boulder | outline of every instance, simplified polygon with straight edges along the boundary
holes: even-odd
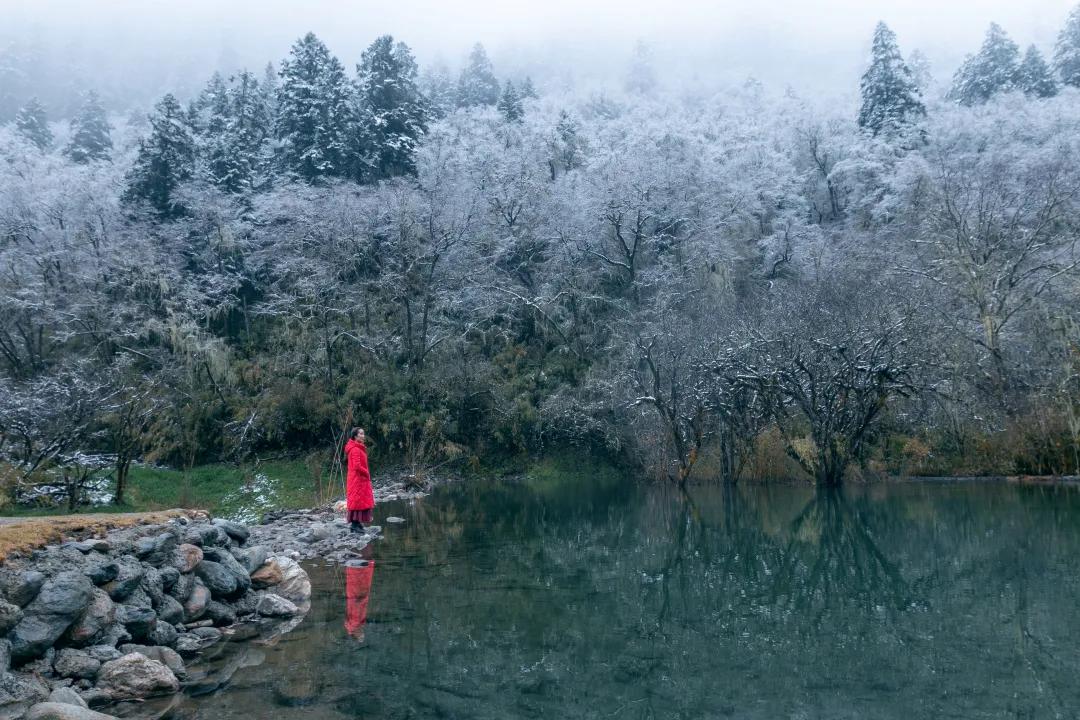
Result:
[[[103,585],[116,579],[120,571],[120,566],[116,561],[106,558],[99,559],[88,561],[84,566],[83,572],[91,581],[95,585]]]
[[[84,554],[88,554],[92,552],[108,553],[111,547],[107,540],[99,539],[89,539],[84,541],[65,543],[63,547],[70,547],[75,549]]]
[[[151,602],[151,607],[157,609],[160,605],[165,595],[160,571],[152,567],[147,568],[140,586],[140,590],[147,595]]]
[[[217,641],[222,638],[222,632],[216,628],[212,627],[201,627],[197,628],[194,628],[189,634],[196,636],[209,644]]]
[[[204,645],[203,639],[195,635],[189,633],[185,633],[178,636],[177,640],[174,646],[177,652],[183,656],[192,656],[197,654],[203,649]]]
[[[102,586],[114,601],[122,601],[126,599],[140,586],[144,573],[144,568],[136,557],[129,555],[123,555],[118,560],[119,570],[116,578]]]
[[[178,544],[176,536],[169,532],[163,532],[156,535],[140,539],[135,545],[135,554],[142,561],[156,568],[172,560],[173,552]]]
[[[61,678],[90,679],[95,677],[103,662],[83,651],[66,648],[59,651],[53,663],[54,670]]]
[[[0,635],[6,635],[19,621],[22,618],[23,612],[19,606],[11,603],[0,600]]]
[[[118,623],[122,624],[134,640],[140,641],[146,639],[156,626],[157,622],[157,615],[152,609],[119,604],[116,609],[116,619]]]
[[[108,691],[100,688],[91,686],[89,689],[79,691],[81,696],[90,707],[98,707],[110,704],[112,702],[112,698]]]
[[[293,617],[301,613],[300,609],[292,602],[283,597],[270,593],[261,596],[257,605],[256,610],[260,616],[278,618]]]
[[[18,673],[5,673],[0,678],[0,718],[13,718],[22,717],[29,707],[47,700],[50,690],[40,679],[29,675]]]
[[[229,541],[229,537],[223,529],[208,523],[196,523],[189,527],[184,536],[184,542],[190,544],[199,546],[204,548],[214,546],[228,545]]]
[[[171,670],[179,678],[186,677],[186,668],[180,655],[168,647],[127,644],[119,648],[124,654],[137,653],[163,664]]]
[[[86,576],[76,571],[64,571],[46,581],[37,596],[25,609],[24,615],[8,636],[12,645],[12,657],[16,660],[25,660],[40,656],[57,641],[72,624],[80,617],[92,600],[94,588]]]
[[[35,599],[45,582],[47,577],[42,573],[31,569],[26,571],[4,573],[0,578],[0,588],[8,601],[20,607],[26,606]]]
[[[0,677],[7,673],[11,665],[11,648],[10,641],[3,639],[0,642]]]
[[[107,593],[99,588],[94,587],[90,603],[73,625],[68,629],[68,638],[73,645],[80,646],[84,645],[115,621],[115,605]]]
[[[254,592],[249,592],[231,604],[238,617],[254,614],[261,595]]]
[[[240,596],[251,587],[250,573],[229,551],[223,548],[212,548],[205,551],[204,555],[205,559],[219,564],[232,574],[236,581],[237,588],[233,596]]]
[[[283,556],[278,556],[268,561],[275,564],[280,571],[282,578],[280,582],[273,586],[271,592],[299,605],[309,603],[311,596],[311,586],[309,577],[296,561]]]
[[[76,691],[69,687],[57,687],[49,694],[48,702],[72,705],[83,708],[87,708],[88,704]]]
[[[258,570],[265,562],[269,555],[269,551],[267,547],[262,545],[257,545],[249,548],[236,548],[232,549],[232,554],[244,569],[245,569],[249,576]]]
[[[275,586],[283,581],[284,577],[280,566],[271,560],[268,560],[251,575],[252,586],[257,589],[263,589]]]
[[[115,646],[123,643],[128,642],[132,639],[130,635],[123,625],[117,622],[113,622],[92,639],[95,645],[104,645]]]
[[[386,522],[393,524],[398,524],[405,523],[406,519],[401,517],[395,516],[390,516],[386,518]]]
[[[227,535],[240,544],[246,542],[250,535],[250,531],[245,525],[224,519],[219,518],[213,520],[213,525],[223,530]]]
[[[102,663],[117,659],[124,653],[119,652],[115,647],[104,645],[96,645],[85,648],[84,652]]]
[[[102,665],[97,677],[98,686],[107,691],[114,700],[140,699],[159,695],[175,693],[179,688],[179,683],[173,672],[164,664],[138,653],[130,653]]]
[[[181,602],[186,601],[191,593],[196,581],[195,575],[189,574],[180,574],[173,586],[168,590],[168,594]]]
[[[203,618],[211,620],[214,626],[226,626],[235,623],[237,619],[237,612],[227,604],[212,600],[206,606]]]
[[[118,720],[113,716],[97,712],[81,706],[50,701],[33,705],[23,717],[23,720]]]
[[[164,595],[157,611],[159,620],[165,623],[173,624],[184,621],[184,608],[180,601],[169,595]]]
[[[195,574],[210,591],[214,598],[228,598],[234,595],[238,589],[236,577],[222,565],[216,562],[204,559],[195,569]]]
[[[188,543],[183,543],[178,546],[174,554],[172,566],[180,573],[191,573],[195,568],[203,559],[203,551],[199,546]]]
[[[185,622],[191,622],[200,619],[205,611],[206,606],[211,598],[211,594],[208,588],[203,584],[201,580],[196,579],[194,586],[188,598],[183,604]]]

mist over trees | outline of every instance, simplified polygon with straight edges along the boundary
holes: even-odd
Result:
[[[455,460],[479,463],[573,445],[607,453],[675,482],[802,475],[832,485],[855,473],[1080,473],[1080,379],[1077,222],[1080,213],[1080,101],[1072,71],[1080,14],[1073,12],[1049,64],[1036,48],[1022,54],[997,25],[960,69],[946,98],[928,90],[929,68],[913,61],[884,22],[876,28],[856,107],[771,91],[754,81],[718,94],[670,94],[656,81],[644,43],[630,53],[621,89],[585,94],[534,86],[529,77],[502,76],[478,43],[457,75],[445,67],[419,68],[407,44],[385,34],[346,65],[310,32],[266,72],[212,77],[187,105],[168,93],[153,107],[145,126],[104,112],[94,95],[83,95],[71,122],[50,123],[42,105],[30,103],[0,133],[0,446],[7,499],[90,454],[112,458],[120,488],[134,459],[184,465],[329,448],[347,416],[366,426],[380,454],[419,467]]]

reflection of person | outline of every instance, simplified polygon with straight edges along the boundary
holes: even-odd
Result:
[[[346,615],[345,626],[348,635],[360,642],[364,640],[363,626],[366,620],[368,603],[374,568],[374,563],[369,561],[361,561],[346,565],[345,570]]]
[[[373,494],[365,444],[365,437],[363,428],[353,428],[344,450],[347,460],[347,517],[351,532],[358,533],[364,530],[363,524],[371,522],[373,509],[375,504]]]

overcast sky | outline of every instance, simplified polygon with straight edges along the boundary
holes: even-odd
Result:
[[[384,32],[410,43],[422,64],[439,58],[456,67],[473,41],[482,41],[507,74],[532,66],[569,66],[581,77],[609,75],[624,66],[636,38],[651,43],[658,63],[670,73],[727,81],[753,75],[771,84],[801,84],[840,91],[850,87],[865,60],[874,23],[883,18],[897,33],[905,54],[918,47],[932,59],[937,78],[949,78],[963,55],[976,49],[989,22],[998,21],[1022,47],[1034,41],[1048,52],[1074,0],[711,0],[642,2],[637,0],[546,0],[539,2],[460,0],[99,0],[0,0],[0,17],[9,20],[0,32],[80,47],[83,57],[107,59],[119,55],[192,68],[262,64],[283,57],[293,39],[310,29],[318,33],[351,69],[366,44]]]

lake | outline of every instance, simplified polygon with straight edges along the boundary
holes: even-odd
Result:
[[[394,504],[377,508],[376,522],[393,513],[407,518],[364,551],[373,563],[367,568],[308,566],[315,587],[312,610],[296,630],[269,647],[248,646],[232,653],[231,682],[212,694],[184,698],[169,716],[194,720],[233,718],[394,718],[1056,718],[1080,716],[1080,493],[1072,486],[916,482],[851,487],[840,493],[784,484],[697,488],[687,494],[628,481],[587,483],[546,479],[540,482],[476,482],[444,487],[412,506]]]

